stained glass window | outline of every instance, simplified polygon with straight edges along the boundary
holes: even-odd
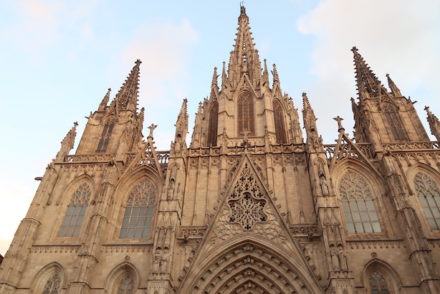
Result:
[[[148,238],[150,235],[150,229],[152,221],[155,197],[155,189],[150,182],[145,180],[140,183],[135,187],[134,187],[129,196],[127,203],[120,233],[120,238]]]
[[[429,224],[431,229],[436,230],[440,230],[440,191],[436,182],[430,177],[426,173],[419,172],[415,177],[414,182],[418,197],[426,218]]]
[[[212,104],[210,112],[209,122],[208,135],[208,146],[216,146],[217,144],[217,139],[218,119],[218,102],[215,100]]]
[[[252,98],[250,92],[245,92],[238,98],[238,132],[240,136],[247,135],[253,135],[254,131],[254,115]]]
[[[372,194],[370,186],[367,183],[365,179],[355,172],[350,172],[344,176],[340,184],[339,190],[348,233],[373,233],[381,232],[381,228],[374,203],[372,198]]]
[[[79,186],[77,190],[73,193],[72,198],[68,206],[66,214],[62,225],[59,234],[60,237],[73,237],[78,236],[88,205],[88,202],[90,198],[91,194],[90,188],[88,184],[84,183]]]
[[[383,276],[378,272],[374,272],[370,275],[369,280],[371,291],[372,294],[389,294],[390,292],[388,289],[386,282]]]
[[[132,294],[133,292],[133,280],[129,274],[127,274],[121,281],[119,285],[117,290],[117,294]]]
[[[61,281],[61,279],[57,271],[51,277],[46,283],[44,288],[42,294],[58,294],[59,292]]]
[[[273,102],[274,117],[276,138],[277,143],[285,143],[287,142],[284,122],[284,118],[282,106],[279,100],[275,99]]]
[[[397,141],[408,140],[408,136],[404,127],[403,126],[401,119],[399,115],[398,110],[395,106],[389,103],[384,103],[384,112],[388,123],[394,138]]]

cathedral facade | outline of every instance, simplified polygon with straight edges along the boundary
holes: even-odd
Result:
[[[276,65],[271,71],[273,83],[269,83],[269,72],[265,59],[262,65],[251,34],[245,8],[241,6],[235,43],[227,66],[223,63],[220,82],[215,68],[209,98],[199,104],[191,139],[187,141],[188,126],[187,99],[183,101],[176,123],[175,136],[168,151],[158,151],[153,143],[155,124],[149,125],[149,136],[143,137],[144,109],[138,109],[139,74],[141,62],[137,61],[116,96],[111,100],[109,90],[95,111],[91,114],[74,155],[70,155],[76,135],[76,122],[62,141],[60,151],[48,166],[26,215],[20,224],[0,268],[0,293],[74,294],[78,293],[157,294],[184,293],[333,293],[337,294],[368,293],[440,293],[440,148],[438,142],[430,140],[410,99],[405,97],[387,74],[388,89],[381,83],[354,46],[353,51],[358,97],[351,101],[355,122],[353,138],[347,134],[340,117],[335,117],[335,130],[339,134],[336,144],[324,144],[318,130],[312,104],[303,92],[302,127],[292,98],[282,92]],[[440,120],[426,108],[432,134],[440,141]]]

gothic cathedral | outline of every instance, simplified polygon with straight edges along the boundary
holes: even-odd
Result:
[[[122,87],[111,102],[109,90],[95,112],[91,114],[74,155],[70,155],[76,135],[76,123],[62,141],[60,151],[48,166],[26,216],[20,224],[0,269],[0,293],[72,294],[89,293],[127,294],[216,293],[333,293],[337,294],[372,293],[440,293],[440,144],[430,140],[410,99],[405,97],[387,74],[389,90],[378,79],[354,46],[353,51],[358,97],[351,100],[355,120],[354,137],[348,135],[339,116],[335,118],[338,137],[336,144],[324,144],[316,124],[316,118],[309,98],[303,93],[302,113],[306,139],[302,134],[297,108],[288,94],[282,94],[277,68],[273,64],[271,84],[266,61],[262,64],[253,40],[245,8],[241,7],[236,38],[227,68],[223,62],[220,86],[215,68],[209,98],[199,104],[191,139],[187,145],[188,119],[186,98],[177,117],[175,136],[169,151],[158,151],[154,144],[154,123],[149,127],[149,136],[143,137],[144,108],[138,109],[139,76],[141,61],[137,60]],[[426,107],[432,134],[440,141],[440,120]]]

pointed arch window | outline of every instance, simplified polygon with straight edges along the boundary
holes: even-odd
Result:
[[[217,144],[218,121],[218,101],[214,100],[211,107],[209,117],[208,139],[208,146],[216,146]]]
[[[279,100],[278,99],[274,99],[273,103],[274,119],[275,124],[276,142],[281,144],[287,142],[286,137],[285,127],[284,120],[284,115],[282,106]]]
[[[389,294],[390,292],[387,286],[385,279],[382,275],[382,274],[376,271],[369,276],[369,282],[372,294]]]
[[[155,197],[156,191],[154,187],[148,180],[143,181],[133,188],[129,196],[125,210],[120,233],[120,238],[149,238],[153,215]]]
[[[111,136],[114,126],[114,121],[110,121],[112,122],[107,122],[104,126],[103,133],[102,131],[101,136],[96,152],[97,152],[101,153],[106,152]]]
[[[88,206],[88,202],[91,195],[91,191],[89,185],[84,183],[77,188],[73,194],[70,202],[68,206],[66,214],[62,225],[59,234],[60,237],[75,237],[79,235],[80,229]]]
[[[42,292],[42,294],[58,294],[61,284],[61,279],[58,272],[55,272],[46,283]]]
[[[133,293],[134,283],[132,278],[131,275],[127,274],[124,278],[122,278],[117,290],[116,294],[131,294]]]
[[[421,205],[426,218],[432,230],[440,230],[440,192],[439,188],[437,184],[431,177],[424,173],[418,172],[414,179],[415,188]]]
[[[397,141],[408,140],[408,136],[401,120],[398,110],[395,106],[390,103],[384,103],[384,112],[390,129],[392,133],[395,140]]]
[[[249,92],[242,93],[238,99],[238,133],[240,136],[249,135],[254,135],[254,114],[253,103],[251,95]]]
[[[376,233],[381,232],[381,228],[374,203],[372,197],[371,189],[364,178],[355,172],[348,172],[343,178],[340,184],[339,189],[347,230],[350,233]]]

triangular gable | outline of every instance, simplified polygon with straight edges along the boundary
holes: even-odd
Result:
[[[309,276],[315,277],[300,249],[298,245],[291,235],[286,225],[271,198],[269,192],[250,159],[247,153],[245,153],[229,187],[222,194],[216,214],[212,219],[202,240],[195,254],[189,267],[185,269],[184,275],[182,278],[182,286],[191,281],[186,281],[190,272],[193,277],[195,272],[199,271],[202,264],[211,259],[215,251],[220,247],[231,242],[231,244],[239,240],[244,241],[248,239],[257,240],[270,244],[276,252],[289,252],[290,256],[294,257],[297,265],[309,273]]]

